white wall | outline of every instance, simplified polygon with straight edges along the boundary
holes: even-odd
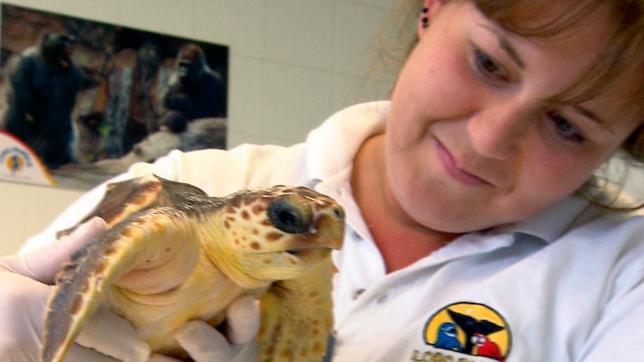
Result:
[[[370,36],[381,24],[393,1],[388,0],[5,0],[2,2],[146,30],[222,44],[230,47],[229,104],[229,145],[233,146],[244,142],[261,143],[289,144],[301,141],[307,132],[341,107],[361,101],[382,98],[386,95],[388,86],[377,82],[367,82],[362,78],[370,64]],[[4,231],[0,244],[0,255],[17,249],[26,237],[41,229],[66,205],[79,196],[81,192],[6,183],[0,183],[0,230]]]
[[[17,250],[26,238],[42,229],[68,204],[79,196],[80,192],[72,190],[54,189],[44,186],[34,186],[16,183],[0,182],[0,218],[0,229],[2,233],[0,240],[0,255],[12,253]]]

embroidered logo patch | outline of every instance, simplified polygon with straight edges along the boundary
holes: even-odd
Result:
[[[487,360],[504,361],[510,352],[511,344],[511,335],[509,327],[504,318],[493,309],[483,304],[464,302],[460,302],[443,307],[429,318],[423,330],[423,338],[425,343],[439,350],[443,350],[447,355],[476,357],[472,361]]]

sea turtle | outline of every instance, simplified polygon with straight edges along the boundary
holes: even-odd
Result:
[[[334,200],[304,187],[277,186],[251,191],[241,191],[223,198],[209,197],[197,187],[152,176],[109,184],[104,198],[88,217],[99,216],[107,221],[109,228],[105,235],[82,248],[58,274],[55,289],[49,301],[41,361],[62,361],[68,348],[86,320],[102,305],[130,321],[154,352],[184,358],[185,354],[172,336],[174,330],[189,320],[202,319],[213,325],[221,324],[226,306],[237,297],[246,294],[260,296],[260,359],[268,361],[320,361],[325,351],[327,338],[332,325],[331,279],[335,269],[330,258],[331,250],[341,247],[344,227],[344,211]]]

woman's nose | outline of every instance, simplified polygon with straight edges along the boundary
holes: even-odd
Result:
[[[481,110],[474,114],[468,122],[468,132],[474,149],[482,156],[497,159],[506,159],[510,158],[518,152],[520,143],[522,139],[524,130],[527,126],[521,111],[518,108],[506,105]]]

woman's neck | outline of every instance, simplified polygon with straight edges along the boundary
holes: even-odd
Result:
[[[395,200],[387,185],[384,151],[384,135],[380,134],[373,137],[364,142],[355,157],[351,179],[352,192],[375,242],[384,260],[387,273],[404,268],[443,246],[456,237],[452,234],[447,234],[429,229],[417,223],[408,216]]]

